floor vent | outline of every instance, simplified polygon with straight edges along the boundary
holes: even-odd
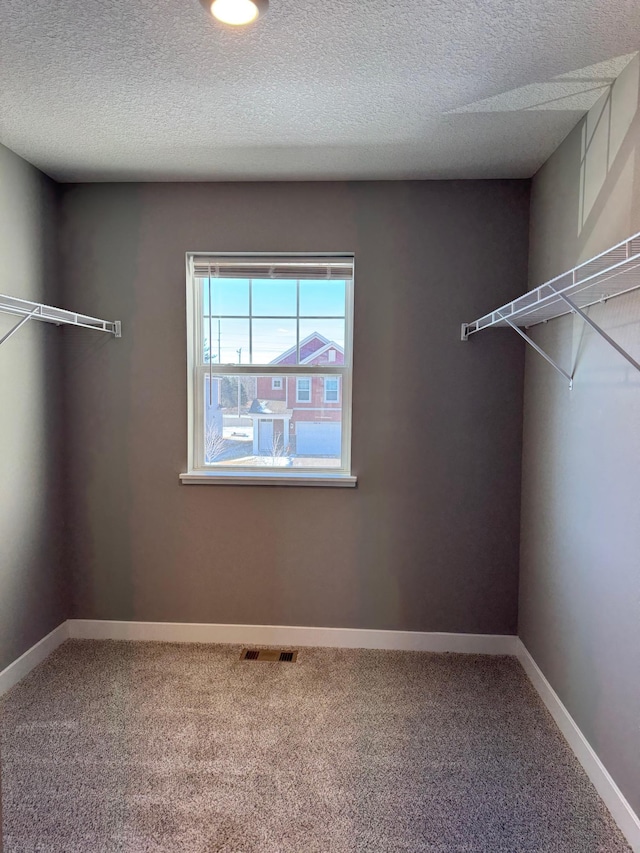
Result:
[[[250,649],[244,648],[239,659],[246,660],[264,662],[296,662],[298,651],[285,651],[277,649]]]

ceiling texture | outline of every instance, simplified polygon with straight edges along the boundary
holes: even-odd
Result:
[[[284,0],[271,0],[269,12],[250,27],[234,29],[217,24],[195,0],[0,0],[0,141],[53,177],[62,181],[167,180],[408,179],[531,177],[640,48],[640,6],[637,0]]]

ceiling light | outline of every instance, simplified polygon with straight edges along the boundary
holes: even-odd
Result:
[[[260,15],[266,13],[268,6],[268,0],[200,0],[201,4],[218,20],[223,23],[236,26],[249,24],[257,19]]]

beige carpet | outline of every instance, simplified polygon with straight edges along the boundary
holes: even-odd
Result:
[[[239,662],[240,647],[69,641],[3,699],[3,799],[5,853],[152,853],[445,853],[616,853],[629,849],[514,658],[302,649],[297,663]]]

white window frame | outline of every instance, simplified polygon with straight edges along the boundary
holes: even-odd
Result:
[[[179,476],[184,484],[202,484],[326,486],[354,487],[358,480],[351,468],[353,326],[354,280],[347,280],[345,290],[345,324],[344,363],[310,365],[302,364],[277,366],[244,364],[220,365],[204,363],[202,319],[203,312],[201,279],[194,276],[194,259],[206,256],[214,265],[217,257],[242,257],[249,262],[266,257],[264,253],[214,253],[188,252],[186,256],[187,290],[187,339],[188,469]],[[282,380],[283,388],[288,376],[298,377],[309,376],[309,400],[297,402],[313,404],[313,377],[337,374],[339,378],[338,400],[342,408],[342,429],[341,466],[332,469],[279,467],[250,468],[230,465],[213,469],[204,463],[204,376],[211,371],[215,375],[250,375],[273,378]],[[293,255],[289,253],[281,257],[306,257],[348,260],[353,264],[355,277],[355,261],[352,253],[318,253]],[[279,253],[268,253],[269,258],[279,257]],[[299,384],[296,380],[296,398]]]
[[[340,403],[340,377],[338,376],[336,377],[331,377],[336,379],[337,384],[336,391],[336,399],[332,400],[328,399],[327,394],[327,381],[330,377],[325,377],[324,390],[324,403]]]
[[[312,400],[312,381],[313,377],[301,377],[299,375],[296,379],[296,403],[307,403],[311,404]],[[300,382],[308,381],[308,389],[304,389],[308,392],[308,398],[306,399],[300,396]]]
[[[284,386],[282,377],[273,377],[272,380],[272,390],[282,391]]]

